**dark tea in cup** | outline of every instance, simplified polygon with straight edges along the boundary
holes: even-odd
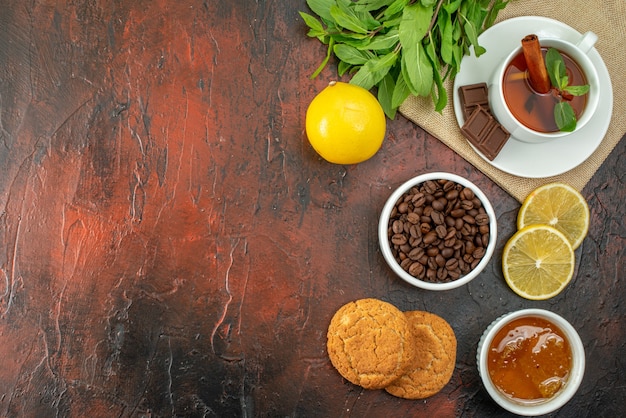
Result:
[[[557,89],[552,88],[546,93],[540,93],[533,89],[528,76],[528,68],[522,51],[509,62],[505,70],[502,82],[502,87],[505,101],[509,110],[518,121],[531,130],[544,133],[558,132],[559,130],[555,121],[553,109],[560,100]],[[587,85],[586,77],[577,63],[565,53],[559,51],[564,61],[570,85]],[[568,97],[568,101],[572,107],[577,118],[583,114],[587,100],[587,95]],[[541,47],[544,58],[548,48]]]
[[[545,52],[552,57],[548,60],[553,66],[555,62],[553,50],[560,52],[559,57],[565,61],[559,68],[569,67],[570,78],[567,85],[572,87],[588,85],[589,89],[582,97],[583,104],[572,104],[576,111],[574,131],[565,130],[557,128],[557,111],[570,103],[565,100],[560,102],[559,92],[564,92],[568,89],[557,89],[552,93],[553,82],[550,82],[546,89],[531,89],[526,74],[531,75],[526,66],[522,45],[514,49],[500,61],[493,72],[488,84],[489,105],[494,117],[510,134],[513,139],[533,143],[549,141],[579,132],[594,117],[600,100],[599,78],[595,63],[591,57],[595,53],[593,47],[598,37],[592,32],[587,32],[576,39],[538,38],[539,50],[535,53],[541,58]],[[505,93],[505,73],[509,70],[517,73],[518,80],[509,82]],[[538,91],[547,92],[544,101],[536,92]],[[554,75],[552,67],[546,62],[548,73]],[[559,125],[563,124],[562,113],[559,113]],[[532,118],[531,113],[543,116]],[[531,61],[536,68],[537,61]],[[541,48],[547,49],[543,54]],[[565,80],[561,78],[559,83]]]

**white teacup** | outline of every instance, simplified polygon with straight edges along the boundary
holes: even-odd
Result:
[[[584,74],[590,88],[587,94],[587,100],[584,110],[577,120],[575,132],[579,130],[593,117],[599,102],[599,78],[594,64],[588,55],[598,39],[597,35],[592,32],[587,32],[574,43],[560,39],[539,37],[539,41],[542,47],[553,47],[566,54],[576,62]],[[495,70],[489,83],[489,100],[491,109],[497,121],[510,132],[512,137],[522,141],[534,143],[543,142],[573,133],[560,131],[547,133],[532,130],[517,120],[508,107],[503,92],[503,79],[505,71],[511,60],[517,56],[522,50],[521,45],[510,53]]]

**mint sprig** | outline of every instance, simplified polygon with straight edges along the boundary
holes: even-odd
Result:
[[[304,12],[299,13],[309,29],[307,35],[316,39],[328,46],[326,56],[311,77],[317,77],[334,55],[338,60],[337,68],[339,76],[352,75],[350,83],[369,89],[376,88],[378,99],[388,118],[393,119],[399,107],[409,95],[431,97],[436,111],[441,112],[449,102],[444,82],[458,74],[463,57],[470,54],[470,46],[478,57],[486,51],[478,42],[479,34],[493,24],[498,14],[510,0],[307,0],[307,4],[314,15]]]
[[[576,129],[577,119],[574,110],[569,102],[572,96],[581,96],[589,92],[589,85],[575,86],[570,86],[564,59],[556,48],[549,48],[545,58],[547,71],[550,78],[551,84],[556,90],[559,101],[554,108],[554,116],[557,127],[560,131],[567,132],[572,132]]]

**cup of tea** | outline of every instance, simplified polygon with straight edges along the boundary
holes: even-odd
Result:
[[[586,94],[569,98],[577,120],[574,132],[560,131],[556,124],[554,114],[554,106],[559,100],[553,88],[547,93],[539,93],[531,86],[523,51],[521,46],[510,52],[496,68],[489,82],[489,100],[491,109],[495,117],[502,126],[510,132],[512,137],[525,142],[535,143],[543,142],[570,134],[579,130],[593,117],[599,102],[599,78],[596,68],[589,55],[598,38],[593,32],[587,32],[573,42],[556,38],[538,37],[544,57],[547,49],[554,48],[563,56],[570,85],[589,85],[589,90]]]

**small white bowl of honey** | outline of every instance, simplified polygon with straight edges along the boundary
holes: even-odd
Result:
[[[555,313],[541,309],[525,309],[506,314],[492,322],[481,337],[477,352],[477,365],[484,387],[495,402],[510,412],[525,416],[534,416],[548,414],[562,407],[572,398],[578,389],[583,378],[585,366],[585,354],[582,342],[577,332],[569,322]]]

